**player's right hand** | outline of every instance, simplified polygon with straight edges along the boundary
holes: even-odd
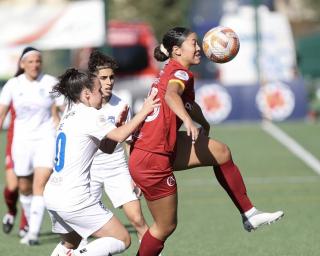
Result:
[[[192,141],[193,145],[195,143],[197,139],[199,134],[199,130],[197,126],[193,123],[192,119],[189,119],[189,118],[184,121],[184,125],[186,129],[188,137],[189,136],[191,136]]]
[[[129,109],[128,105],[125,105],[125,106],[119,115],[117,120],[115,124],[116,127],[119,127],[125,124],[127,117]]]
[[[160,107],[161,103],[159,102],[160,100],[160,98],[155,98],[157,94],[157,92],[156,90],[152,90],[149,96],[145,99],[142,109],[142,111],[145,111],[147,115],[148,114],[151,113],[155,108]]]

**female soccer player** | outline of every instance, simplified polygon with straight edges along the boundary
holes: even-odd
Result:
[[[114,143],[114,148],[112,148],[110,154],[106,154],[99,149],[95,155],[90,171],[91,176],[90,189],[91,194],[101,200],[103,187],[115,208],[122,207],[128,219],[137,232],[138,238],[140,241],[148,228],[141,210],[140,202],[135,192],[132,179],[129,172],[124,149],[122,145],[118,143]],[[103,96],[102,101],[102,111],[108,119],[115,123],[122,110],[127,104],[120,98],[112,92],[115,80],[115,74],[114,72],[118,66],[116,62],[111,58],[97,51],[93,51],[89,59],[88,68],[90,72],[96,74],[100,81],[102,87],[101,91]],[[127,120],[128,122],[131,118],[131,114],[129,110]],[[126,142],[129,145],[131,138],[129,137]]]
[[[265,213],[257,211],[249,199],[240,173],[237,167],[233,162],[230,150],[226,145],[214,139],[208,137],[210,126],[204,117],[199,106],[195,101],[194,84],[194,77],[189,68],[200,63],[200,49],[198,42],[197,35],[188,29],[179,26],[168,31],[162,39],[162,44],[155,49],[154,56],[158,61],[169,60],[151,87],[151,92],[156,93],[162,105],[149,115],[146,119],[138,133],[134,135],[134,140],[129,161],[129,168],[132,178],[141,189],[145,197],[154,220],[153,224],[143,237],[137,256],[156,256],[162,251],[165,241],[175,229],[177,224],[177,186],[173,171],[179,171],[201,166],[212,166],[219,182],[226,191],[242,215],[244,227],[248,232],[264,224],[268,224],[283,216],[283,212]],[[177,131],[183,123],[187,131]],[[202,126],[199,130],[194,122]]]
[[[51,256],[65,255],[108,256],[123,252],[130,244],[130,236],[125,228],[112,212],[105,208],[99,200],[90,194],[90,170],[94,156],[100,146],[104,146],[107,139],[119,142],[124,141],[138,126],[155,107],[159,107],[158,99],[154,100],[153,93],[147,98],[142,108],[131,121],[117,128],[99,109],[103,106],[100,80],[93,74],[89,74],[73,69],[68,69],[60,78],[59,82],[54,88],[53,92],[63,94],[68,102],[68,109],[64,113],[58,128],[56,143],[56,153],[54,169],[46,186],[44,194],[46,205],[52,221],[53,232],[61,234],[62,243],[58,243]],[[77,248],[82,238],[86,238],[90,236],[98,238],[85,246]]]
[[[55,126],[54,119],[60,118],[52,116],[52,110],[56,104],[55,100],[51,97],[50,92],[57,81],[54,77],[42,73],[42,60],[40,51],[31,47],[26,47],[22,53],[19,62],[19,69],[15,77],[10,79],[3,87],[0,97],[0,128],[9,109],[10,104],[12,104],[16,114],[14,125],[14,133],[12,145],[12,154],[14,166],[14,171],[18,179],[18,184],[20,195],[20,200],[29,224],[29,229],[28,233],[20,242],[24,244],[31,245],[38,244],[38,237],[44,213],[43,190],[45,185],[52,170],[54,155],[55,131]]]

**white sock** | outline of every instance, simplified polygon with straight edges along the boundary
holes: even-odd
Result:
[[[83,238],[80,243],[78,247],[79,248],[81,248],[87,245],[88,243],[88,239],[87,238]]]
[[[69,249],[64,246],[61,242],[59,242],[51,254],[51,256],[66,255],[68,255],[68,252],[71,253],[69,252],[74,250],[70,249]]]
[[[255,207],[252,207],[252,208],[244,213],[244,216],[248,218],[249,217],[257,210]]]
[[[24,213],[27,219],[27,220],[29,224],[30,218],[30,210],[32,199],[32,194],[28,195],[26,195],[20,194],[19,199],[19,200],[24,211]]]
[[[29,229],[28,233],[29,233],[36,236],[40,233],[40,230],[44,214],[45,208],[45,206],[43,196],[33,196],[31,204],[30,213]]]
[[[55,256],[59,255],[59,252],[64,251],[64,246],[60,243],[62,242],[59,242],[51,254],[51,256]]]
[[[90,242],[85,246],[74,250],[74,255],[79,256],[107,256],[121,253],[122,252],[126,249],[125,244],[123,241],[116,239],[112,237],[102,237]]]

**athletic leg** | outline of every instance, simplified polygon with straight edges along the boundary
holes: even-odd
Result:
[[[45,209],[45,206],[43,198],[43,191],[46,183],[51,173],[51,169],[43,167],[38,167],[34,169],[33,186],[33,195],[31,204],[30,208],[30,212],[29,229],[27,234],[20,242],[24,244],[33,245],[38,244],[38,238],[40,231],[43,218]]]
[[[164,243],[167,238],[173,233],[177,225],[177,194],[175,194],[156,200],[152,201],[146,200],[149,209],[154,219],[154,223],[150,227],[143,237],[138,251],[137,256],[158,256],[161,252],[164,247]]]
[[[131,242],[129,233],[118,219],[114,215],[102,228],[92,234],[92,236],[97,238],[83,247],[80,247],[73,251],[72,255],[77,256],[107,256],[122,253],[125,249],[129,247]]]
[[[18,194],[19,196],[18,189],[18,180],[15,174],[11,168],[5,171],[6,179],[6,185],[3,192],[4,198],[5,203],[6,203],[8,210],[3,219],[3,229],[4,233],[10,233],[13,227],[15,219],[15,217],[17,213],[17,208]]]
[[[177,143],[176,157],[174,165],[174,170],[182,170],[200,166],[213,166],[217,179],[220,184],[226,191],[240,212],[243,213],[249,210],[253,207],[246,193],[246,188],[239,170],[232,160],[231,153],[226,145],[218,141],[214,140],[202,135],[199,136],[195,144],[192,144],[191,139],[187,136],[185,132],[179,132]]]
[[[244,226],[247,231],[250,231],[264,224],[269,224],[274,221],[277,220],[283,216],[283,212],[279,211],[274,213],[262,213],[257,211],[253,206],[247,194],[245,185],[240,172],[237,166],[233,162],[230,150],[226,145],[216,140],[212,139],[200,134],[195,144],[193,144],[189,136],[184,132],[179,132],[177,143],[176,158],[174,164],[174,170],[177,171],[202,166],[213,166],[214,171],[218,181],[228,194],[242,215]],[[245,224],[248,219],[251,225]],[[260,218],[256,218],[258,214]]]
[[[127,203],[126,203],[122,206],[125,213],[128,219],[137,232],[137,235],[140,242],[142,238],[145,233],[148,229],[148,226],[144,218],[141,208],[140,202],[139,200],[135,200]]]
[[[21,205],[24,211],[26,217],[29,222],[30,216],[30,210],[32,198],[32,183],[33,177],[31,174],[30,176],[22,177],[18,177],[18,181],[19,193],[20,193],[19,197]]]

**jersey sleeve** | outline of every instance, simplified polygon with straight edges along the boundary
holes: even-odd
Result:
[[[186,87],[190,78],[189,74],[185,70],[181,70],[181,69],[179,70],[173,70],[171,74],[169,75],[168,80],[168,84],[170,84],[170,82],[175,82],[179,84],[183,89],[184,91]]]
[[[115,126],[103,113],[99,111],[94,109],[91,114],[87,124],[88,124],[88,129],[87,131],[88,135],[92,136],[98,139],[98,140],[102,140],[110,131],[116,128]]]
[[[12,80],[10,79],[3,87],[0,93],[0,104],[4,105],[9,106],[12,101]]]

